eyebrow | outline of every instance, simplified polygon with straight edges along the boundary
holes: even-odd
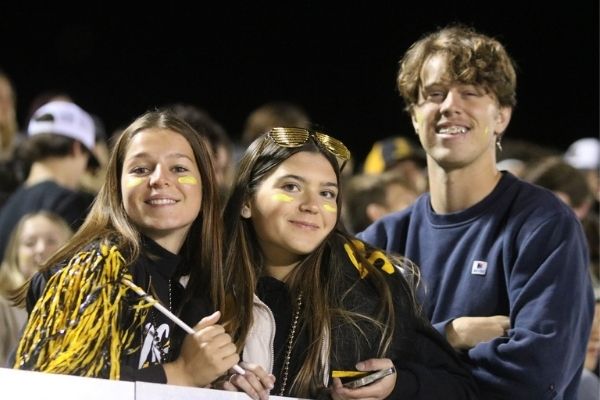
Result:
[[[429,84],[425,86],[426,85],[421,85],[421,89],[424,91],[433,89],[442,88],[448,87],[453,85],[453,83],[444,81],[437,81]]]
[[[304,184],[307,180],[301,176],[293,174],[288,174],[282,176],[278,178],[278,182],[279,181],[287,179],[294,179],[303,182]],[[321,186],[332,187],[338,188],[338,184],[334,182],[325,182],[320,184]]]
[[[174,152],[176,153],[170,153],[166,155],[167,158],[172,159],[176,159],[183,158],[187,159],[191,161],[195,161],[187,155],[182,153]],[[148,158],[152,158],[154,157],[150,154],[146,152],[142,152],[131,155],[130,158],[133,159]]]
[[[471,82],[451,81],[442,80],[440,81],[433,82],[425,86],[426,85],[421,85],[422,90],[427,90],[433,88],[441,87],[462,86],[468,86],[476,88],[483,88],[486,86],[485,85],[478,83],[474,82]]]

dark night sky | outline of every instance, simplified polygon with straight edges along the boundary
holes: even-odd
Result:
[[[518,64],[518,105],[506,135],[562,149],[577,138],[599,135],[598,1],[572,1],[555,8],[522,1],[518,7],[505,2],[478,1],[441,5],[431,2],[419,2],[420,6],[396,5],[377,6],[371,1],[368,7],[324,6],[319,2],[304,2],[275,9],[257,4],[194,10],[171,4],[156,12],[124,15],[114,10],[87,10],[76,18],[58,11],[14,11],[1,16],[0,33],[4,37],[0,65],[11,77],[17,89],[19,120],[23,126],[33,97],[46,89],[66,91],[83,107],[103,119],[108,131],[126,124],[147,109],[177,101],[189,102],[204,108],[225,127],[232,137],[237,138],[247,115],[254,107],[271,100],[286,100],[296,102],[305,108],[315,122],[346,142],[360,161],[374,140],[396,134],[411,134],[409,120],[402,110],[403,104],[395,88],[396,63],[409,45],[423,34],[451,22],[462,22],[501,40]]]

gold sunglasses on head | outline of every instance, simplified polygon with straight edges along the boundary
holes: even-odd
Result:
[[[273,142],[282,147],[295,148],[303,145],[312,137],[319,145],[342,161],[340,169],[343,168],[344,164],[351,158],[351,154],[347,147],[340,141],[326,134],[319,132],[303,128],[287,127],[274,127],[267,133]]]

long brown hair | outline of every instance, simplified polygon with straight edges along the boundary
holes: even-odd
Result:
[[[302,314],[311,318],[303,318],[302,327],[308,334],[309,345],[299,373],[291,384],[292,394],[304,397],[313,396],[323,385],[323,373],[322,356],[325,350],[324,336],[332,331],[332,319],[341,318],[349,322],[351,326],[358,327],[357,322],[367,320],[380,331],[379,354],[384,355],[389,347],[395,324],[392,295],[382,273],[356,251],[357,255],[369,271],[368,278],[380,294],[378,312],[375,316],[359,315],[343,309],[341,303],[348,289],[339,285],[343,282],[341,262],[347,259],[343,246],[347,243],[352,246],[351,236],[347,234],[340,220],[342,198],[337,195],[338,213],[336,227],[311,254],[307,255],[285,280],[292,299],[303,293],[304,303]],[[255,194],[264,179],[281,163],[298,152],[318,152],[327,158],[334,170],[340,186],[340,169],[337,159],[328,151],[323,149],[312,137],[302,146],[292,148],[282,147],[274,143],[268,135],[262,135],[251,144],[240,161],[231,195],[224,211],[226,242],[230,246],[225,259],[225,277],[227,297],[223,320],[241,352],[253,323],[253,297],[259,277],[264,273],[264,260],[250,220],[242,218],[240,213],[245,202]],[[327,354],[328,359],[336,356]],[[357,331],[356,336],[362,333]]]
[[[189,143],[193,151],[201,178],[202,202],[200,211],[189,232],[180,253],[187,262],[183,264],[191,267],[189,271],[177,271],[180,275],[189,273],[190,277],[182,304],[194,295],[209,291],[215,307],[219,308],[224,300],[224,294],[222,268],[222,234],[219,199],[210,150],[198,134],[186,123],[168,111],[157,110],[147,112],[136,119],[120,134],[113,148],[107,167],[105,180],[83,224],[70,241],[45,263],[42,270],[47,270],[72,257],[91,242],[98,241],[109,241],[117,246],[125,256],[128,265],[134,263],[141,251],[141,242],[140,233],[132,224],[124,209],[120,187],[120,180],[125,156],[133,137],[142,131],[152,129],[167,129],[182,135]],[[27,283],[19,294],[18,301],[23,302],[27,287]]]

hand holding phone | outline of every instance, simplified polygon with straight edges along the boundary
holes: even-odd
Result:
[[[369,374],[362,377],[343,384],[344,387],[352,389],[361,387],[375,382],[383,378],[396,372],[395,367],[386,368],[381,370],[375,371]]]

